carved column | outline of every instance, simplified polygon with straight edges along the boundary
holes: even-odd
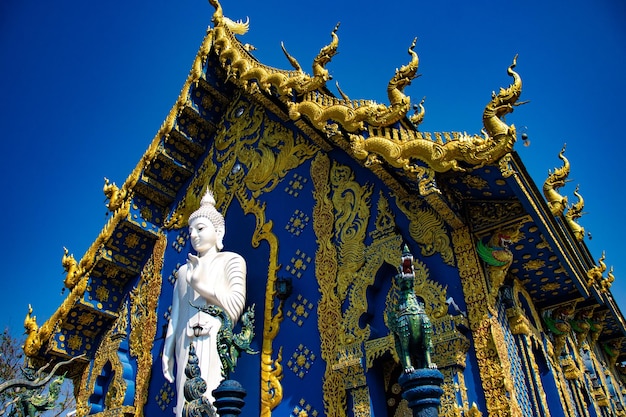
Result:
[[[485,276],[478,258],[472,236],[467,228],[463,227],[453,231],[452,235],[454,249],[468,312],[469,323],[474,343],[482,385],[484,391],[488,416],[521,416],[522,414],[516,399],[514,385],[511,377],[510,362],[504,341],[504,336],[496,316],[498,312],[489,310],[488,290]]]

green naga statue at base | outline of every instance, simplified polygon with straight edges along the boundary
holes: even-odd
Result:
[[[396,351],[405,373],[410,373],[417,369],[425,368],[436,369],[436,364],[431,361],[432,341],[432,327],[424,308],[424,303],[420,301],[414,291],[415,274],[413,263],[413,257],[405,244],[403,251],[399,272],[394,278],[396,294],[391,306],[386,312],[386,322],[394,337]]]

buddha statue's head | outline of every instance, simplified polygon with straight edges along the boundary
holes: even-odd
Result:
[[[208,245],[215,245],[218,251],[223,248],[223,238],[225,234],[225,221],[223,216],[219,213],[215,207],[215,200],[212,191],[208,189],[207,190],[201,201],[200,207],[189,216],[188,223],[192,232],[192,246],[201,254],[204,250],[204,246]],[[209,236],[205,230],[203,241],[201,237],[195,238],[193,230],[198,231],[198,227],[208,226],[210,223],[215,233],[214,237]]]

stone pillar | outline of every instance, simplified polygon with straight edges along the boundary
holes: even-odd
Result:
[[[417,369],[410,373],[404,373],[399,377],[398,381],[402,389],[402,397],[408,401],[408,406],[412,411],[414,417],[438,417],[439,413],[440,398],[443,393],[442,385],[444,380],[443,374],[438,369]]]
[[[215,399],[213,404],[216,409],[219,416],[222,417],[235,417],[240,415],[245,402],[244,398],[247,393],[240,383],[234,380],[227,379],[221,382],[221,383],[212,393]]]

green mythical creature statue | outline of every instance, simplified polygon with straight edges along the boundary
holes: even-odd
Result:
[[[7,402],[0,407],[0,416],[4,415],[7,410],[13,405],[10,416],[32,417],[38,415],[43,412],[54,408],[58,400],[65,377],[64,375],[58,376],[52,380],[59,368],[69,364],[75,360],[82,358],[85,355],[81,355],[68,360],[57,363],[49,373],[45,372],[49,364],[37,370],[30,367],[23,368],[22,371],[24,378],[15,378],[0,383],[0,394],[8,390],[16,390],[16,395],[12,400]],[[47,394],[42,392],[50,381]]]
[[[424,308],[424,303],[420,302],[414,291],[415,274],[412,255],[405,244],[403,251],[402,260],[398,273],[394,278],[396,286],[396,293],[395,302],[392,308],[386,311],[386,319],[387,325],[393,333],[396,351],[405,373],[410,373],[417,369],[429,368],[436,369],[436,364],[431,361],[432,341],[432,327]]]
[[[56,405],[61,389],[65,376],[59,376],[50,383],[47,394],[39,394],[27,393],[20,396],[20,407],[22,411],[22,416],[34,417],[45,411],[53,409]]]
[[[222,323],[217,335],[217,346],[218,352],[222,366],[222,376],[227,379],[234,370],[241,352],[245,352],[251,354],[257,354],[258,352],[253,350],[250,345],[254,336],[254,324],[255,318],[254,305],[250,306],[243,314],[241,318],[242,325],[240,332],[235,334],[233,331],[233,324],[227,313],[221,308],[215,305],[196,306],[192,304],[194,308],[218,318]]]

